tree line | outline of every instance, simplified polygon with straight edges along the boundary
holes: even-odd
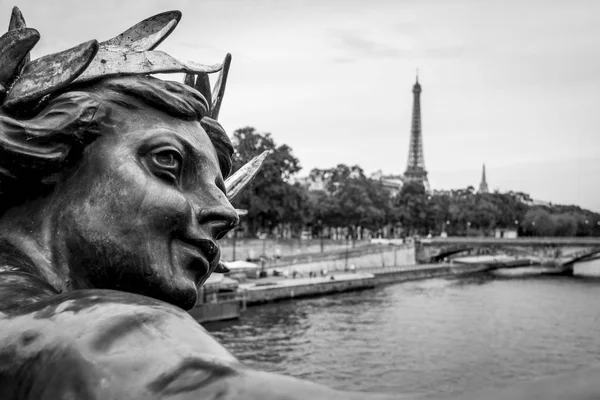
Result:
[[[436,235],[492,235],[496,229],[516,230],[520,236],[600,236],[600,214],[574,206],[547,206],[533,205],[529,195],[521,192],[478,193],[471,187],[456,190],[427,192],[419,183],[407,183],[393,196],[380,180],[369,179],[360,166],[340,164],[328,169],[313,169],[303,182],[296,178],[302,166],[290,147],[284,144],[278,145],[270,133],[262,133],[251,127],[245,127],[234,131],[232,142],[235,148],[234,171],[265,150],[271,151],[261,171],[247,189],[234,200],[234,207],[249,211],[243,219],[238,234],[250,237],[269,235],[279,237],[315,237],[356,239],[370,237],[396,237]]]

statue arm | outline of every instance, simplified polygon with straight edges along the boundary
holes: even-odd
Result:
[[[0,313],[0,391],[0,399],[64,398],[68,394],[75,398],[186,399],[317,399],[384,399],[390,396],[339,392],[326,387],[289,377],[249,369],[239,362],[206,332],[188,313],[171,305],[138,295],[108,290],[82,290],[54,296],[25,306],[15,311]]]
[[[54,295],[46,286],[44,294],[34,290],[36,285],[21,286],[22,290],[16,290],[14,284],[23,281],[23,276],[15,275],[8,279],[0,279],[0,398],[4,400],[54,398],[151,399],[182,399],[263,400],[276,399],[299,400],[406,399],[415,397],[342,392],[294,378],[253,370],[244,366],[203,329],[188,313],[176,307],[147,297],[111,290],[86,290]],[[592,369],[580,373],[523,384],[507,389],[469,395],[430,397],[448,400],[491,399],[578,399],[597,398],[600,391],[600,370]],[[18,292],[33,300],[16,307],[14,297]],[[0,278],[7,278],[7,274],[0,274]]]

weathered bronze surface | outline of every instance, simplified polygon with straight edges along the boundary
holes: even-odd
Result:
[[[0,123],[0,400],[26,399],[361,399],[367,395],[345,393],[296,379],[250,370],[223,348],[185,311],[195,305],[198,287],[219,267],[220,252],[217,240],[238,224],[238,213],[228,201],[227,188],[234,197],[255,174],[266,154],[259,157],[226,182],[231,168],[232,145],[217,119],[225,88],[230,56],[220,65],[208,68],[196,63],[183,63],[152,49],[170,33],[181,18],[178,12],[165,13],[144,21],[104,44],[93,40],[67,51],[27,62],[28,52],[38,39],[37,31],[26,28],[19,10],[14,10],[15,30],[0,38],[0,77],[4,86]],[[186,84],[158,80],[147,73],[179,70],[189,73]],[[212,94],[206,74],[222,71]],[[140,63],[142,57],[155,63]]]

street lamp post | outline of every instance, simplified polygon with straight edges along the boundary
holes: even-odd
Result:
[[[322,254],[324,252],[324,248],[323,233],[322,220],[319,219],[318,222],[319,228],[320,246],[320,250]]]
[[[235,261],[236,259],[236,243],[237,233],[237,229],[234,229],[233,234],[233,241],[232,257],[232,261]]]
[[[590,234],[590,229],[589,220],[586,219],[585,221],[586,227],[586,235],[589,236]]]

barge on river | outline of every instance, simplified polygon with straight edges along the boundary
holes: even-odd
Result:
[[[220,274],[213,274],[208,279],[200,288],[198,292],[198,301],[195,307],[188,312],[200,323],[229,320],[235,319],[239,318],[243,310],[243,294],[238,291],[238,281],[224,276]]]

